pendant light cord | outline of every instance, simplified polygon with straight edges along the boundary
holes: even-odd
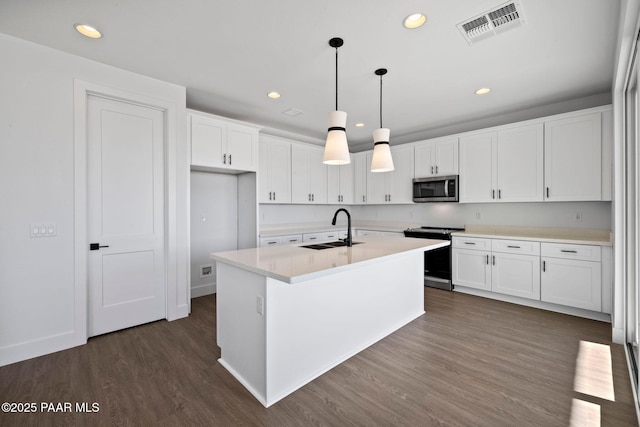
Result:
[[[382,90],[382,75],[380,75],[380,128],[382,128]]]
[[[336,105],[335,110],[338,111],[338,47],[336,47],[336,70]]]

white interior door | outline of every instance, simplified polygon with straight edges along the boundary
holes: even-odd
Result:
[[[99,249],[89,250],[88,323],[88,335],[93,336],[161,319],[166,317],[166,305],[164,236],[164,114],[160,110],[90,95],[87,103],[88,139],[87,143],[88,185],[88,235],[90,243],[99,244]]]

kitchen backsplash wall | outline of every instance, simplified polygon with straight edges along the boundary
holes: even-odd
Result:
[[[449,226],[459,227],[470,224],[550,227],[612,229],[611,202],[541,202],[539,203],[508,203],[480,204],[432,203],[405,205],[363,205],[347,207],[351,213],[353,221],[390,222],[411,225]],[[259,217],[261,226],[309,223],[330,222],[335,210],[346,206],[331,205],[260,205]],[[580,220],[576,220],[577,215]]]

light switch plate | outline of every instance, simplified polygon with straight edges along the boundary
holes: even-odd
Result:
[[[34,223],[29,225],[29,233],[31,238],[38,237],[52,237],[57,235],[57,225],[54,223]]]

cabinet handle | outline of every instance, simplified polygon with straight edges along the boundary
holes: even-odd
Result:
[[[365,201],[365,195],[363,195],[362,198],[363,204]]]
[[[273,199],[275,202],[276,198],[276,193],[274,190],[273,195]]]
[[[308,201],[311,201],[311,195],[309,192],[308,197]]]
[[[492,189],[492,199],[495,199],[495,190]]]
[[[542,271],[545,272],[546,272],[546,261],[543,261],[542,264]]]
[[[494,265],[496,265],[495,262],[495,256],[492,256],[492,265],[496,266]]]
[[[498,193],[498,199],[501,199],[501,191],[499,188]]]
[[[489,255],[486,255],[486,264],[489,265]]]
[[[272,192],[269,192],[269,200],[272,200]]]
[[[515,248],[519,249],[522,247],[514,245],[509,245],[506,247],[511,248]]]
[[[438,167],[436,164],[435,169],[435,173],[438,174]]]
[[[315,196],[312,192],[312,201],[315,201]]]
[[[266,244],[271,245],[273,245],[277,243],[277,241],[270,241]]]
[[[223,156],[223,164],[226,164],[226,152]]]
[[[546,187],[546,197],[549,198],[549,187]]]
[[[577,251],[575,250],[569,250],[561,249],[561,252],[564,253],[572,253],[577,254]]]
[[[434,168],[435,167],[431,166],[431,174],[434,174]]]
[[[232,163],[232,156],[233,155],[229,154],[229,165],[233,164]]]
[[[299,240],[297,239],[290,239],[289,242],[296,242]]]
[[[476,245],[476,243],[472,242],[464,242],[464,244],[469,245]]]
[[[391,202],[391,196],[389,193],[389,202]]]

